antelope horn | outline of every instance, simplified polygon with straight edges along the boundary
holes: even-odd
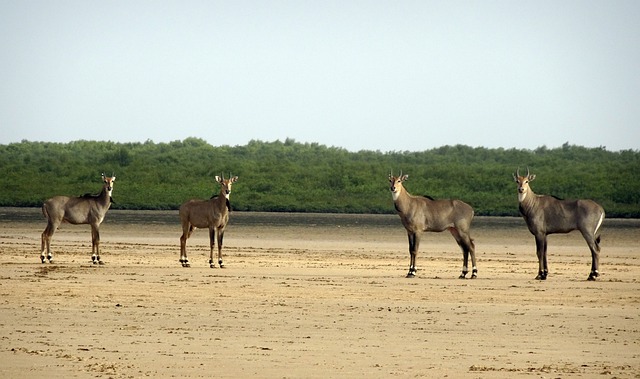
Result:
[[[518,176],[520,176],[519,171],[519,167],[518,167],[516,172],[516,176],[520,177]]]
[[[530,174],[529,167],[527,167],[527,178],[529,178]]]

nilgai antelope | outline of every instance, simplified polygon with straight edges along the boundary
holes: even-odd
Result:
[[[545,280],[548,274],[547,255],[547,235],[555,233],[567,233],[577,229],[581,232],[591,251],[592,259],[592,265],[588,280],[595,280],[599,275],[598,271],[600,243],[599,229],[605,217],[605,211],[600,205],[591,200],[564,200],[551,196],[535,194],[528,184],[537,177],[531,174],[528,168],[526,176],[520,176],[519,167],[512,177],[517,184],[519,205],[519,209],[527,225],[530,232],[534,235],[536,243],[536,250],[539,263],[539,270],[536,279]]]
[[[408,234],[410,258],[410,265],[407,278],[413,278],[416,273],[416,257],[418,253],[421,232],[441,232],[445,230],[449,230],[463,251],[463,263],[462,272],[459,278],[464,279],[468,271],[468,258],[470,253],[472,262],[472,278],[477,278],[477,272],[474,243],[469,232],[474,213],[471,206],[459,200],[438,200],[428,197],[413,196],[404,188],[402,183],[408,179],[408,175],[393,176],[389,174],[390,189],[394,202],[395,208]]]
[[[102,264],[100,257],[99,245],[100,241],[99,232],[99,227],[112,203],[112,194],[115,175],[107,177],[102,173],[103,186],[102,191],[97,195],[86,194],[82,196],[78,197],[56,196],[46,200],[42,206],[43,215],[47,218],[47,225],[41,236],[41,261],[45,264],[45,250],[46,252],[46,258],[51,263],[53,259],[50,247],[51,238],[61,223],[66,222],[72,224],[87,224],[91,225],[92,244],[92,262],[95,264]]]
[[[203,200],[193,199],[186,202],[181,205],[179,212],[183,233],[180,238],[181,250],[180,262],[183,267],[190,267],[186,250],[186,242],[196,228],[208,228],[210,240],[210,258],[209,263],[211,268],[215,268],[213,257],[216,237],[217,232],[218,254],[218,264],[223,269],[222,251],[224,231],[229,219],[230,207],[229,197],[231,192],[232,184],[238,180],[237,176],[231,177],[225,180],[224,175],[221,177],[216,175],[215,180],[222,186],[219,195],[213,197],[208,200]]]

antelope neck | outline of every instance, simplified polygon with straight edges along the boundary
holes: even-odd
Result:
[[[402,208],[404,208],[404,204],[410,199],[409,195],[404,189],[400,189],[400,190],[396,192],[392,192],[392,196],[394,201],[395,208],[400,212],[402,211]]]
[[[530,190],[523,194],[518,193],[518,197],[519,201],[519,206],[521,210],[528,210],[532,208],[533,208],[535,200],[535,194]]]
[[[519,191],[518,196],[518,198],[519,202],[523,202],[527,196],[527,195],[526,191],[525,193],[520,193]]]
[[[230,201],[229,202],[230,193],[225,192],[227,191],[222,190],[219,195],[215,198],[215,203],[218,208],[222,211],[229,209],[229,205]]]
[[[99,195],[95,199],[98,203],[110,205],[112,200],[111,198],[112,190],[108,190],[105,188],[103,188]]]

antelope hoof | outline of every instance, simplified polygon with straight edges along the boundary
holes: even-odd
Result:
[[[225,266],[221,258],[218,262],[220,268],[225,268]]]
[[[466,279],[466,275],[468,272],[463,271],[459,277],[459,279]]]
[[[181,263],[182,267],[190,267],[190,263],[189,263],[188,259],[184,258],[182,258],[178,261]]]
[[[543,272],[539,272],[539,274],[537,275],[535,279],[538,280],[546,280],[547,276],[547,274]]]
[[[476,279],[477,277],[478,270],[477,269],[473,269],[471,279]]]
[[[210,259],[209,262],[210,268],[216,268],[215,264],[214,264],[213,260]]]
[[[41,255],[40,259],[41,257],[41,263],[42,263],[44,264],[46,259],[44,255]]]
[[[591,272],[587,280],[590,281],[595,281],[596,279],[599,275],[600,274],[596,271],[592,272]]]

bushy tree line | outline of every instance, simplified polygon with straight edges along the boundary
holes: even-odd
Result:
[[[402,151],[383,152],[377,151],[350,152],[344,149],[311,143],[299,143],[290,139],[272,142],[252,141],[244,146],[213,146],[196,137],[168,143],[121,143],[94,141],[77,141],[68,143],[26,142],[0,145],[0,206],[40,206],[45,199],[57,194],[76,195],[100,191],[100,173],[115,174],[114,209],[175,209],[188,198],[206,198],[218,192],[219,187],[214,181],[214,175],[239,175],[231,200],[234,210],[259,211],[390,213],[394,211],[386,177],[391,171],[410,175],[405,187],[413,194],[429,195],[436,198],[459,198],[471,204],[479,215],[518,215],[517,194],[511,175],[519,165],[523,173],[528,167],[538,176],[532,187],[538,194],[551,194],[565,198],[591,198],[602,204],[610,217],[640,217],[640,152],[631,150],[612,152],[602,148],[587,148],[566,144],[559,148],[550,149],[543,147],[533,150],[476,148],[460,145],[442,147],[420,152]]]

